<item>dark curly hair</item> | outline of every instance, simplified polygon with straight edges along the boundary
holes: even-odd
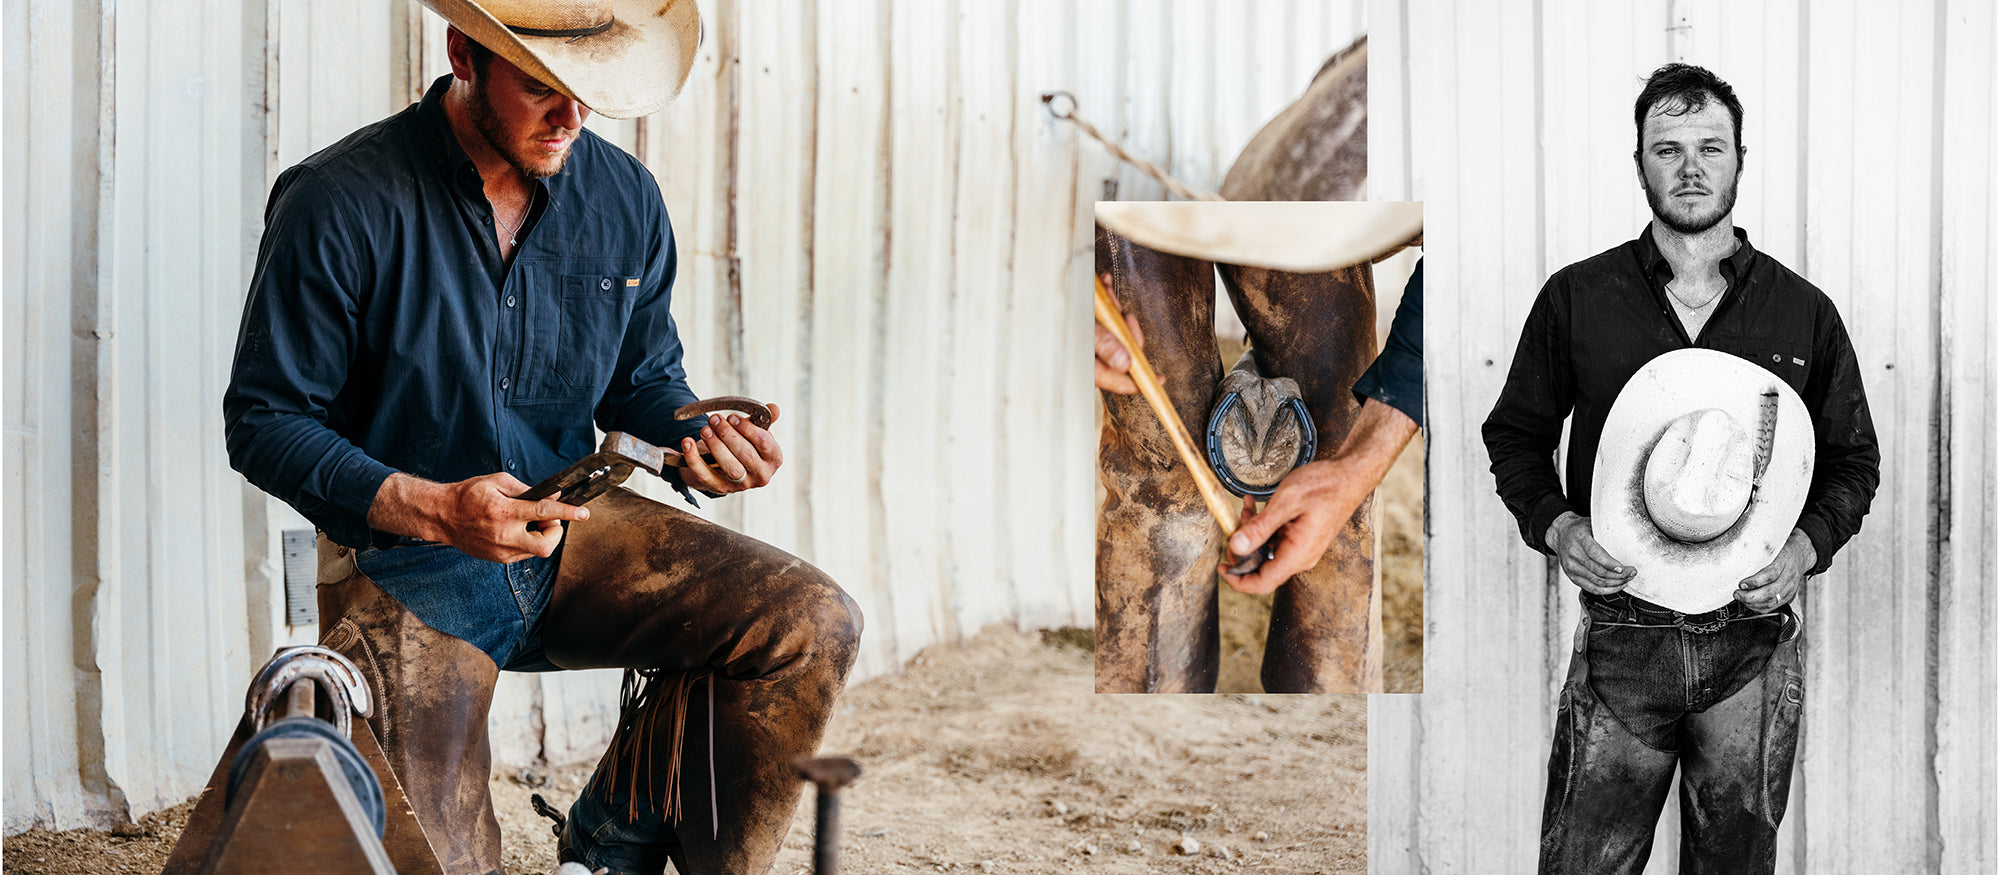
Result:
[[[1730,85],[1705,68],[1690,64],[1670,63],[1655,69],[1634,104],[1635,138],[1635,154],[1643,149],[1643,122],[1655,106],[1664,103],[1663,112],[1676,116],[1699,111],[1713,98],[1731,113],[1734,124],[1735,145],[1741,150],[1743,108]]]

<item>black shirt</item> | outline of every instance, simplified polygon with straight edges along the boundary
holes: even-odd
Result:
[[[1393,407],[1407,416],[1421,429],[1424,422],[1423,397],[1423,296],[1422,263],[1420,259],[1407,283],[1392,324],[1384,349],[1352,388],[1359,402],[1371,398]]]
[[[677,255],[660,191],[644,165],[587,130],[579,134],[564,170],[535,184],[535,209],[525,222],[511,266],[502,261],[479,173],[455,138],[441,105],[452,77],[440,78],[417,105],[357,132],[281,174],[271,193],[224,407],[230,463],[254,484],[291,504],[337,543],[359,547],[380,539],[366,526],[367,511],[382,482],[396,470],[445,483],[505,470],[530,485],[596,449],[592,424],[669,447],[699,432],[701,422],[677,423],[673,411],[696,398],[685,382],[681,349],[668,308]]]
[[[1813,285],[1751,246],[1746,232],[1737,228],[1738,249],[1720,264],[1727,287],[1699,337],[1689,339],[1664,290],[1673,272],[1653,241],[1650,225],[1637,239],[1558,271],[1543,287],[1528,316],[1503,391],[1482,430],[1500,496],[1518,520],[1526,543],[1548,554],[1543,538],[1552,522],[1566,510],[1589,516],[1592,470],[1605,419],[1620,390],[1638,369],[1662,353],[1692,347],[1725,351],[1756,363],[1785,380],[1801,397],[1813,421],[1817,449],[1812,483],[1797,527],[1808,536],[1818,556],[1814,574],[1825,571],[1836,551],[1858,531],[1879,480],[1879,453],[1854,350],[1834,304]],[[1565,480],[1558,482],[1553,461],[1565,418],[1572,417]]]

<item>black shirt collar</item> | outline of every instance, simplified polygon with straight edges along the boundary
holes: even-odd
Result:
[[[1634,242],[1637,247],[1636,253],[1649,278],[1662,285],[1673,276],[1670,265],[1659,248],[1652,232],[1654,224],[1650,222]],[[1736,250],[1722,260],[1721,271],[1733,288],[1738,278],[1745,276],[1755,252],[1745,229],[1739,226],[1732,229],[1738,243]]]

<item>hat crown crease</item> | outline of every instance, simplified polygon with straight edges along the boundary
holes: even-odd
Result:
[[[497,20],[510,29],[538,34],[584,33],[601,30],[609,26],[613,19],[612,4],[607,0],[566,0],[562,2],[533,2],[529,0],[484,0],[479,4]]]
[[[1730,529],[1747,508],[1754,484],[1755,447],[1748,433],[1729,415],[1720,409],[1710,408],[1686,413],[1669,424],[1646,462],[1644,503],[1649,516],[1661,533],[1680,542],[1697,543],[1709,541]]]

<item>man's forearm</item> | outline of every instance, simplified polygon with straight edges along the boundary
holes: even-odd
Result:
[[[1353,425],[1333,458],[1343,461],[1358,481],[1367,484],[1369,492],[1379,484],[1418,429],[1416,422],[1396,408],[1371,398],[1362,407]]]
[[[367,518],[369,526],[373,529],[394,534],[434,541],[442,540],[442,531],[432,510],[438,506],[444,485],[428,481],[406,473],[398,472],[389,476],[382,484],[369,508]]]

